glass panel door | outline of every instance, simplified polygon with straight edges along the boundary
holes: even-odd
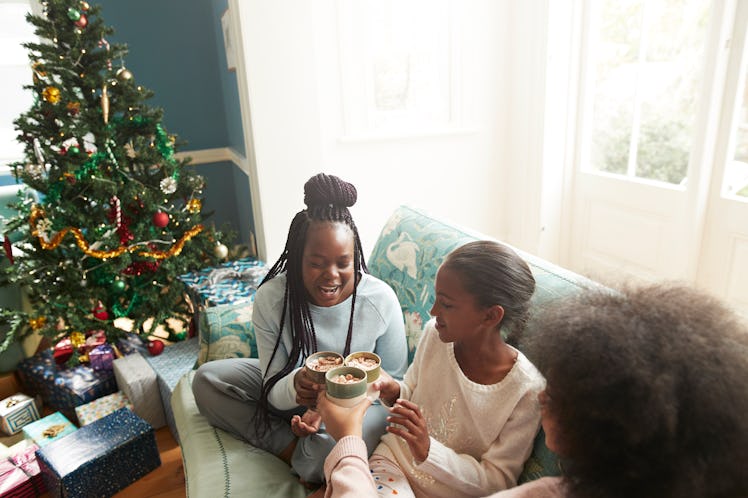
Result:
[[[586,124],[581,167],[587,171],[602,172],[681,185],[686,181],[693,138],[698,96],[703,76],[703,55],[708,36],[709,2],[704,0],[595,0],[587,3],[588,23],[585,71],[587,88],[584,94],[587,107],[583,120]]]

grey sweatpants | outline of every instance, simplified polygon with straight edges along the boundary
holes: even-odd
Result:
[[[285,412],[275,411],[270,416],[270,430],[258,433],[255,424],[255,417],[262,384],[262,374],[257,359],[232,358],[205,363],[197,371],[194,377],[192,387],[198,408],[211,424],[247,441],[254,446],[276,455],[280,454],[295,438],[290,426],[291,415],[304,413],[305,407]],[[335,444],[334,439],[325,432],[323,425],[316,434],[299,439],[291,461],[292,468],[300,478],[309,483],[324,483],[323,461]],[[376,447],[385,431],[387,410],[377,402],[368,409],[364,419],[363,436],[370,455]]]

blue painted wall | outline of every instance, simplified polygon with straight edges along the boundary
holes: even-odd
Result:
[[[235,73],[227,68],[220,17],[227,9],[227,0],[98,0],[104,22],[116,31],[109,41],[126,44],[130,50],[123,64],[133,73],[137,82],[155,92],[150,104],[164,109],[163,125],[169,133],[177,135],[180,142],[186,142],[177,149],[181,152],[195,150],[230,147],[245,156],[240,104]],[[215,213],[212,220],[218,228],[227,222],[238,235],[236,242],[249,243],[254,227],[248,176],[232,162],[196,165],[197,172],[205,177],[206,183],[204,209]]]

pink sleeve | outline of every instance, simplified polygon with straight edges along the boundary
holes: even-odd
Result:
[[[326,458],[324,466],[324,471],[327,483],[325,498],[377,498],[377,494],[374,481],[370,473],[365,442],[360,437],[352,436],[346,436],[338,441],[334,448]]]

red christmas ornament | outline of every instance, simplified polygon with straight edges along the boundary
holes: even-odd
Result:
[[[158,211],[153,215],[152,222],[156,227],[163,228],[167,226],[169,222],[169,216],[166,212]]]
[[[12,252],[12,246],[10,240],[7,235],[4,238],[3,242],[3,246],[6,256],[8,259],[11,265],[14,264],[14,258]]]
[[[161,340],[155,339],[147,342],[147,348],[149,352],[152,356],[156,356],[162,353],[164,348],[164,344]]]
[[[107,320],[109,319],[109,315],[106,309],[103,305],[102,303],[99,303],[93,311],[93,314],[94,318],[101,320]]]
[[[73,23],[80,28],[84,28],[87,26],[88,20],[86,15],[85,14],[81,14],[79,19]]]

